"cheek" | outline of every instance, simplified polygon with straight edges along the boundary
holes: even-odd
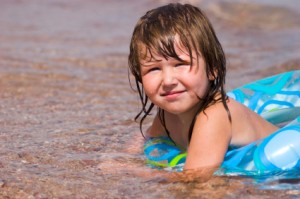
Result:
[[[209,81],[207,77],[205,75],[201,75],[199,74],[197,75],[189,78],[188,81],[187,86],[194,91],[197,96],[199,97],[203,97],[206,92],[208,88]]]
[[[200,82],[202,83],[198,83],[197,89],[198,87],[197,92],[196,90],[198,96],[201,97],[205,97],[203,96],[207,93],[208,87],[208,80],[204,81]]]
[[[155,92],[156,91],[155,86],[156,85],[154,79],[148,78],[144,78],[142,79],[144,91],[148,97],[151,97]]]

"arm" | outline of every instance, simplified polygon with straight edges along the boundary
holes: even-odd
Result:
[[[198,115],[194,126],[193,133],[189,146],[188,150],[188,154],[186,162],[184,169],[186,170],[220,166],[224,159],[224,157],[229,145],[231,137],[231,124],[228,118],[227,112],[224,108],[222,103],[218,103],[209,107],[205,111],[205,115],[203,112]]]

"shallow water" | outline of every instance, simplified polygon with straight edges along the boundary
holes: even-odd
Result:
[[[148,9],[163,4],[169,1],[110,1],[50,0],[46,1],[32,0],[1,0],[0,15],[0,159],[0,198],[19,198],[197,198],[235,198],[246,197],[275,198],[299,198],[300,178],[299,173],[295,173],[293,178],[277,174],[273,178],[259,179],[237,176],[215,177],[205,183],[164,182],[161,180],[167,172],[154,170],[145,166],[142,151],[143,139],[139,132],[138,126],[132,119],[139,109],[138,97],[129,86],[127,76],[127,58],[130,35],[137,19]],[[222,0],[218,1],[192,1],[207,12],[214,25],[228,58],[228,71],[227,88],[230,89],[256,79],[294,69],[300,69],[300,7],[296,0],[282,1],[274,1],[268,0],[247,2],[240,0]]]

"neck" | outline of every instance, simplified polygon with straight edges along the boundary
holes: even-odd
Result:
[[[191,126],[189,125],[193,122],[192,121],[194,118],[199,108],[200,104],[196,104],[194,107],[186,112],[182,113],[177,115],[178,119],[180,120],[182,124],[187,124],[185,125]]]
[[[170,126],[169,128],[172,133],[171,136],[173,140],[183,148],[186,150],[188,143],[189,132],[191,124],[198,110],[200,105],[198,103],[196,106],[186,112],[179,114],[174,114],[168,113],[166,114],[170,114],[168,118],[172,121],[174,122],[171,128]]]

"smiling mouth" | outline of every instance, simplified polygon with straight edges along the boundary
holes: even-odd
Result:
[[[186,91],[173,91],[171,92],[167,92],[160,95],[163,97],[165,97],[170,99],[174,99],[178,96],[184,92]]]

